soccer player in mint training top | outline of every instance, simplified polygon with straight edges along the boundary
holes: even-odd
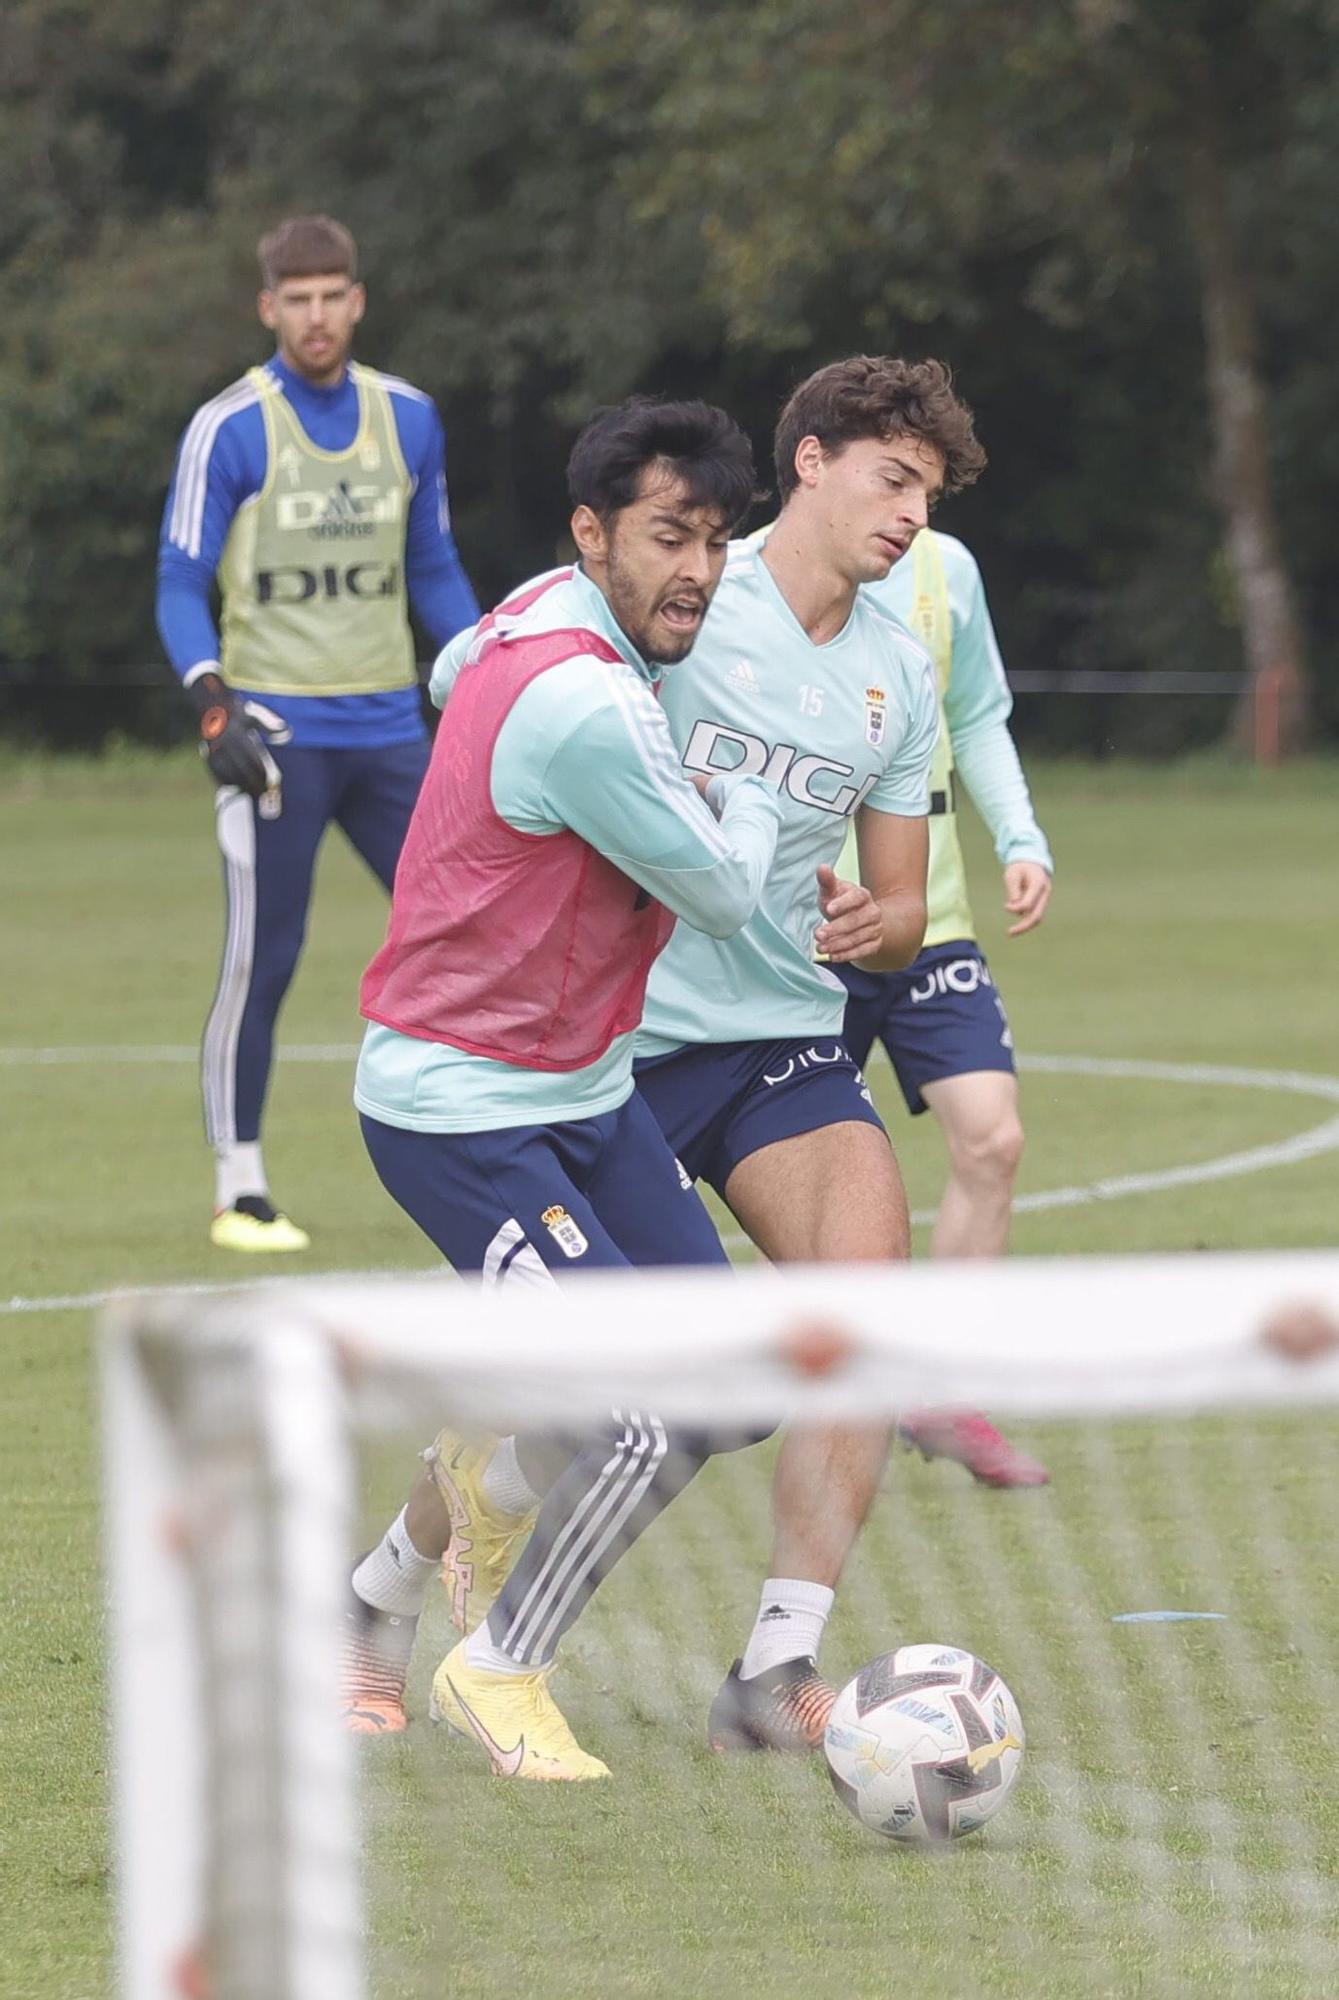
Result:
[[[908,550],[940,491],[974,478],[985,459],[942,365],[858,356],[820,371],[796,390],[777,425],[776,459],[784,510],[766,547],[736,546],[697,646],[666,683],[662,702],[683,766],[701,775],[753,772],[777,794],[783,819],[759,912],[733,938],[714,940],[680,927],[652,974],[638,1050],[638,1087],[688,1174],[718,1189],[765,1255],[776,1261],[887,1260],[910,1254],[906,1200],[896,1162],[861,1075],[840,1040],[846,992],[830,967],[851,961],[896,968],[915,957],[924,929],[930,763],[939,724],[930,657],[861,590]],[[889,1443],[888,1427],[796,1430],[783,1443],[776,1486],[777,1537],[753,1632],[712,1713],[712,1739],[730,1747],[813,1742],[830,1696],[813,1663],[841,1568],[876,1492]],[[354,1577],[355,1594],[402,1637],[417,1611],[433,1557],[451,1540],[450,1578],[456,1621],[468,1627],[507,1570],[539,1490],[524,1441],[477,1446],[444,1437],[404,1511]],[[403,1727],[402,1679],[385,1670],[378,1684],[348,1675],[351,1724],[364,1729]],[[865,886],[839,880],[833,869],[854,819]],[[493,1644],[514,1604],[511,1579],[474,1642]],[[433,671],[434,694],[449,683],[460,639]],[[394,1632],[374,1633],[388,1663]]]
[[[950,1176],[933,1232],[932,1255],[1000,1255],[1007,1246],[1013,1183],[1023,1144],[1011,1033],[994,980],[976,942],[956,817],[958,775],[962,776],[994,836],[1015,936],[1040,924],[1049,900],[1053,866],[1007,725],[1011,701],[976,562],[961,541],[926,527],[884,580],[864,586],[872,600],[916,634],[933,660],[941,718],[931,776],[926,934],[922,950],[908,968],[889,974],[851,963],[837,968],[848,993],[842,1036],[853,1059],[863,1065],[876,1038],[889,1055],[912,1116],[932,1109],[944,1132],[950,1155]],[[1004,1488],[1045,1484],[1046,1471],[976,1410],[934,1409],[902,1413],[899,1434],[929,1457],[953,1457],[983,1483]],[[838,866],[842,875],[859,876],[859,854],[853,829]],[[764,528],[749,540],[760,547],[772,530]]]
[[[202,750],[214,779],[226,907],[224,955],[201,1052],[206,1135],[217,1160],[212,1242],[242,1252],[306,1249],[308,1235],[272,1205],[260,1141],[277,1015],[300,954],[318,847],[333,821],[388,889],[428,757],[408,604],[438,645],[477,620],[479,610],[450,534],[442,426],[430,398],[410,384],[349,359],[365,300],[350,232],[325,216],[287,219],[261,240],[259,318],[276,336],[276,354],[198,409],[182,437],[161,530],[156,613],[164,646],[198,713]],[[216,581],[223,606],[220,632],[210,604]]]
[[[364,976],[361,1010],[369,1020],[354,1088],[367,1146],[382,1183],[459,1271],[481,1273],[485,1283],[547,1283],[547,1274],[631,1264],[724,1263],[724,1253],[702,1202],[633,1086],[633,1047],[650,970],[676,923],[727,938],[753,915],[774,852],[781,813],[774,790],[747,772],[694,783],[681,769],[655,691],[693,644],[725,564],[728,535],[753,495],[753,463],[747,439],[724,413],[707,405],[636,402],[597,416],[577,439],[568,468],[579,562],[525,584],[478,624],[453,683],[396,878],[387,940]],[[557,1642],[619,1554],[706,1456],[707,1441],[671,1438],[653,1415],[622,1412],[561,1471],[487,1627],[441,1666],[433,1687],[439,1713],[481,1744],[498,1770],[526,1780],[584,1780],[608,1775],[574,1740],[547,1684]],[[383,1557],[398,1576],[398,1548]],[[360,1569],[375,1575],[380,1549]]]

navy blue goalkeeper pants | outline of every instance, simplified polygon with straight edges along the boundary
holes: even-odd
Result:
[[[282,810],[276,819],[263,818],[254,799],[230,786],[216,794],[216,826],[223,862],[226,920],[222,965],[202,1044],[201,1081],[207,1139],[212,1146],[258,1140],[271,1067],[276,1019],[301,954],[317,854],[328,826],[335,824],[389,892],[428,759],[427,739],[379,747],[321,748],[279,747],[272,752],[282,772]],[[351,1031],[358,1008],[352,976],[348,996]],[[368,938],[368,958],[379,940]]]

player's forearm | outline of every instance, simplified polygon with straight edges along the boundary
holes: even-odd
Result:
[[[719,826],[731,845],[726,859],[673,887],[677,896],[676,913],[711,936],[724,939],[736,934],[756,912],[773,859],[782,816],[776,793],[755,779],[741,781],[725,800]]]
[[[602,666],[585,696],[596,704],[549,752],[538,803],[545,819],[577,833],[649,894],[695,928],[720,939],[734,935],[756,910],[775,848],[782,811],[776,790],[754,775],[720,774],[710,806],[680,767],[664,715],[653,696],[620,670],[613,682],[618,698],[609,697],[609,670]],[[494,805],[505,814],[507,805],[497,790],[498,773],[508,751],[508,733],[539,702],[530,723],[553,733],[569,723],[569,714],[553,700],[563,693],[557,671],[540,677],[520,695],[499,736],[494,761]],[[584,670],[578,665],[567,702],[580,702]]]
[[[477,623],[480,613],[478,603],[452,538],[447,534],[438,539],[430,553],[408,552],[406,578],[414,611],[438,645],[443,645],[461,631]]]
[[[183,677],[202,661],[216,662],[219,655],[219,639],[210,604],[210,574],[201,564],[168,548],[160,554],[155,610],[157,626],[166,653],[177,674]]]
[[[927,921],[927,906],[924,894],[911,891],[899,891],[876,898],[883,920],[882,941],[874,952],[856,961],[860,969],[873,972],[899,971],[911,963],[922,948]]]
[[[1055,869],[1048,844],[1036,820],[1026,780],[1010,731],[1003,721],[995,721],[953,738],[954,762],[968,792],[992,836],[997,857],[1002,864],[1015,860],[1034,860],[1051,872]]]
[[[454,539],[450,521],[444,465],[444,439],[433,414],[416,468],[417,482],[406,522],[405,563],[406,582],[414,612],[439,647],[445,644],[461,630],[476,623],[481,613]]]
[[[780,821],[780,805],[774,792],[757,778],[739,779],[725,800],[718,828],[708,820],[709,808],[694,801],[689,787],[682,806],[676,809],[677,827],[666,824],[664,841],[650,837],[634,851],[610,852],[610,859],[678,917],[712,937],[724,940],[736,934],[756,912],[773,858]]]
[[[428,685],[431,701],[440,710],[444,707],[464,662],[474,629],[472,625],[464,628],[439,652],[431,671]]]

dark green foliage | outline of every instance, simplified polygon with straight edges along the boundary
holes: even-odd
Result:
[[[159,739],[179,726],[176,699],[152,629],[153,548],[175,440],[194,406],[267,350],[252,311],[255,238],[281,213],[319,206],[346,218],[359,237],[372,298],[361,351],[436,394],[448,423],[457,535],[485,600],[563,551],[563,462],[575,420],[633,388],[714,395],[748,423],[765,465],[774,408],[799,372],[852,347],[941,353],[953,362],[993,459],[984,482],[944,517],[981,555],[1008,658],[1015,667],[1243,669],[1239,616],[1211,482],[1214,446],[1205,380],[1199,272],[1183,194],[1187,79],[1202,72],[1230,139],[1229,218],[1254,288],[1284,548],[1310,628],[1316,725],[1339,734],[1339,575],[1330,557],[1339,416],[1330,327],[1339,302],[1339,225],[1330,187],[1339,123],[1335,0],[1270,0],[1263,6],[1072,0],[1030,12],[984,0],[927,10],[903,0],[675,0],[410,0],[306,13],[208,0],[15,0],[0,38],[0,731],[94,743],[115,729]],[[1019,727],[1065,748],[1170,750],[1223,733],[1230,705],[1207,697],[1166,702],[1023,701]]]

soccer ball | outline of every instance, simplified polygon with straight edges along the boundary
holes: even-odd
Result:
[[[880,1656],[863,1668],[837,1695],[825,1733],[824,1748],[834,1789],[861,1825],[895,1840],[942,1843],[978,1829],[1001,1809],[1017,1781],[1025,1745],[1023,1725],[1011,1691],[992,1668],[966,1651],[946,1645],[917,1644]]]

